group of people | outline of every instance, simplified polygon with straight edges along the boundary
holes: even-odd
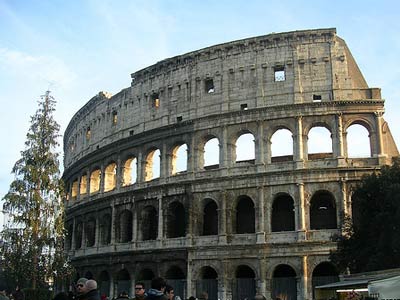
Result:
[[[17,286],[14,291],[7,296],[7,294],[5,286],[3,283],[0,283],[0,300],[8,300],[12,299],[13,300],[24,300],[24,294],[21,289]]]

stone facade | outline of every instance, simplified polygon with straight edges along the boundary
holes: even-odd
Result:
[[[113,296],[124,289],[133,294],[134,283],[140,280],[147,284],[155,275],[167,278],[182,298],[208,291],[211,299],[242,299],[253,295],[256,291],[270,297],[280,296],[287,300],[313,299],[313,286],[335,280],[338,274],[328,260],[330,250],[336,248],[330,237],[339,232],[344,214],[351,215],[351,192],[363,174],[369,174],[399,154],[387,124],[383,118],[384,104],[379,88],[369,88],[344,41],[336,35],[335,28],[273,34],[217,45],[164,60],[131,75],[132,85],[113,96],[102,91],[81,108],[71,120],[64,137],[64,179],[67,185],[66,250],[80,276],[94,277],[100,284],[102,293]],[[355,158],[349,156],[347,130],[356,123],[366,129],[371,156]],[[320,153],[309,152],[310,133],[315,127],[327,131],[331,150]],[[275,134],[288,132],[291,136],[279,146],[289,150],[285,155],[274,154]],[[238,141],[242,136],[252,137],[244,149],[251,158],[240,159]]]

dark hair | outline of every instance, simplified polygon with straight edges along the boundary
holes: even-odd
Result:
[[[166,283],[164,279],[160,277],[155,277],[157,278],[152,279],[151,284],[151,288],[158,290],[160,290],[165,287],[166,287]]]
[[[175,289],[171,286],[170,285],[166,285],[166,287],[165,292],[168,293],[169,293]]]
[[[138,285],[142,286],[143,289],[145,289],[145,284],[143,282],[139,281],[135,283],[135,286]]]

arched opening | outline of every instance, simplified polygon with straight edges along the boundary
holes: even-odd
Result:
[[[105,295],[107,298],[110,294],[110,277],[109,273],[105,270],[104,270],[100,273],[99,280],[99,291],[100,295]]]
[[[280,194],[274,199],[272,207],[271,228],[272,232],[291,231],[295,231],[295,219],[294,206],[294,202],[291,196],[287,194]]]
[[[156,208],[152,206],[146,206],[143,210],[141,214],[142,216],[142,220],[141,225],[142,229],[141,234],[142,232],[142,240],[156,240],[158,235],[158,216]]]
[[[86,195],[87,193],[87,177],[88,176],[85,175],[81,176],[80,185],[80,190],[79,188],[80,195]]]
[[[255,233],[255,213],[254,204],[252,200],[252,199],[247,196],[241,196],[237,204],[236,209],[236,233],[238,234],[249,233]]]
[[[331,193],[327,191],[317,191],[311,199],[310,210],[310,229],[336,229],[337,227],[336,209],[335,200]]]
[[[180,296],[182,300],[183,299],[186,299],[186,284],[185,275],[183,271],[177,266],[171,266],[167,271],[165,276],[167,284],[171,285],[174,288],[175,296]]]
[[[101,170],[99,169],[95,169],[97,170],[92,171],[90,177],[90,194],[98,192],[100,190],[101,174]]]
[[[365,126],[358,124],[354,124],[349,126],[347,130],[346,138],[347,144],[347,153],[348,157],[371,157],[371,148],[370,141],[369,132]]]
[[[83,226],[82,222],[78,222],[75,229],[75,249],[81,249],[82,245],[82,236]]]
[[[208,295],[210,300],[214,300],[218,299],[218,275],[216,271],[211,267],[210,266],[206,266],[201,268],[200,273],[200,278],[196,280],[196,294],[199,299],[205,291]]]
[[[332,158],[332,145],[331,132],[327,128],[320,126],[315,126],[309,131],[308,136],[307,148],[308,150],[308,159],[311,160],[327,158]]]
[[[88,247],[92,247],[95,245],[96,225],[96,221],[94,218],[90,218],[86,223],[85,229],[86,245]]]
[[[159,149],[155,149],[151,151],[147,155],[146,159],[145,172],[145,181],[150,181],[152,180],[160,177],[160,170],[161,166],[160,165],[161,157],[161,153]]]
[[[123,171],[123,186],[127,186],[136,183],[137,179],[137,160],[135,157],[131,157],[125,161]]]
[[[129,272],[125,269],[121,269],[117,274],[116,279],[117,295],[124,291],[128,293],[129,296],[131,294],[130,287],[131,289],[130,277]]]
[[[127,210],[124,210],[120,213],[119,218],[119,241],[122,243],[126,243],[131,241],[132,239],[132,215],[131,211]]]
[[[235,278],[236,278],[233,290],[233,300],[239,300],[247,298],[253,299],[256,293],[255,274],[253,270],[249,267],[245,265],[241,265],[237,267],[235,274]]]
[[[167,237],[169,238],[184,237],[186,234],[186,220],[185,209],[182,203],[181,203],[177,201],[170,203],[168,210],[168,214],[167,221],[168,219],[167,233]]]
[[[117,168],[115,163],[111,163],[106,167],[104,175],[105,175],[104,180],[104,192],[110,191],[115,189],[116,187],[116,168]]]
[[[277,129],[271,137],[271,162],[293,161],[293,139],[292,132],[287,129]]]
[[[172,152],[172,175],[187,171],[187,161],[188,157],[187,152],[188,154],[188,148],[186,144],[182,144],[182,145],[175,147]]]
[[[217,235],[218,233],[218,207],[215,201],[211,199],[210,199],[204,207],[203,216],[203,226],[202,235]]]
[[[272,299],[278,299],[276,298],[291,300],[297,300],[297,294],[296,273],[292,267],[283,264],[276,267],[273,274],[272,283]]]
[[[254,163],[255,157],[255,140],[253,134],[249,133],[245,133],[245,134],[240,135],[236,141],[236,162],[245,161],[251,162]]]
[[[74,180],[72,183],[71,192],[71,197],[74,199],[76,199],[77,196],[79,191],[79,184],[78,180]]]
[[[219,166],[219,142],[217,138],[212,138],[206,142],[204,146],[204,167],[205,169],[209,169],[218,168]]]
[[[111,216],[110,214],[106,214],[101,217],[99,226],[100,232],[100,244],[103,245],[107,245],[111,243]]]
[[[145,268],[147,269],[142,269],[139,273],[136,281],[138,282],[138,281],[142,282],[145,286],[146,289],[151,287],[151,280],[155,277],[154,272],[150,269]]]
[[[316,266],[312,274],[312,283],[313,299],[314,297],[314,291],[316,286],[324,285],[327,284],[339,281],[338,273],[336,269],[331,263],[327,262],[323,262]]]

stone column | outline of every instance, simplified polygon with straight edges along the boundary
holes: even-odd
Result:
[[[77,219],[73,218],[73,228],[72,232],[71,245],[71,250],[75,250],[76,246],[75,239],[76,224],[76,220]]]
[[[110,276],[109,289],[110,287],[108,298],[110,299],[115,298],[119,295],[114,295],[114,279],[111,272],[109,273],[111,273]]]
[[[261,258],[263,259],[259,259],[260,273],[260,281],[258,289],[258,293],[259,293],[265,296],[267,295],[267,270],[267,264],[265,258]]]
[[[344,157],[344,146],[343,131],[343,127],[342,114],[338,114],[336,115],[337,133],[336,131],[337,139],[337,150],[336,157],[340,158]]]
[[[138,218],[136,205],[134,205],[133,213],[132,224],[132,240],[135,244],[137,242],[138,238]]]
[[[187,172],[190,173],[194,172],[196,170],[195,166],[195,162],[196,152],[195,154],[196,149],[195,144],[195,140],[194,135],[192,135],[190,141],[190,142],[187,146]]]
[[[297,184],[298,188],[298,212],[297,210],[298,218],[297,216],[298,224],[295,225],[297,225],[298,237],[299,240],[305,240],[307,239],[306,232],[308,227],[307,226],[307,220],[306,222],[307,214],[307,207],[305,199],[304,190],[304,185],[302,182]]]
[[[160,195],[158,199],[158,235],[157,239],[162,240],[163,238],[164,227],[163,212],[162,200],[162,196]]]
[[[137,161],[137,166],[136,177],[137,175],[136,181],[137,183],[141,183],[144,182],[144,171],[143,171],[145,166],[145,162],[143,162],[143,156],[142,151],[140,151],[138,152]]]
[[[171,174],[171,170],[169,168],[169,159],[171,158],[167,152],[167,146],[164,142],[160,150],[161,151],[160,156],[160,178],[166,178]]]
[[[84,220],[82,222],[82,230],[81,245],[81,249],[86,249],[86,236],[85,231],[86,223],[87,221],[85,217]]]
[[[96,222],[95,227],[95,242],[94,247],[98,247],[100,243],[99,242],[100,232],[100,228],[99,219],[97,215],[95,221]]]
[[[377,112],[375,113],[376,121],[376,133],[377,147],[376,156],[383,156],[385,152],[384,151],[383,141],[382,136],[382,120],[383,112]]]
[[[221,205],[218,211],[219,215],[218,214],[219,224],[219,243],[227,243],[227,230],[226,225],[227,227],[226,221],[227,223],[226,216],[226,212],[227,214],[226,207],[226,191],[221,189],[220,193]]]
[[[221,135],[219,142],[219,162],[220,168],[226,168],[230,166],[232,162],[231,160],[232,158],[230,154],[231,149],[230,149],[227,131],[227,126],[223,126],[222,128]]]
[[[305,153],[303,137],[303,133],[302,116],[299,116],[295,118],[297,122],[296,125],[296,131],[294,145],[294,151],[295,151],[294,155],[294,159],[296,162],[298,168],[303,168],[304,166],[304,157]]]
[[[265,147],[264,142],[264,132],[263,123],[262,121],[258,121],[257,124],[257,133],[255,147],[255,164],[263,164],[265,163],[264,150]]]
[[[302,299],[306,300],[308,299],[312,299],[312,290],[310,293],[309,289],[308,270],[308,256],[304,255],[302,259],[302,275],[301,279],[302,291],[302,295],[300,295]]]
[[[262,187],[258,187],[258,199],[259,197],[258,206],[258,218],[257,239],[257,243],[265,243],[265,219],[264,200],[264,188]]]
[[[115,226],[116,220],[116,210],[114,204],[112,204],[111,222],[111,237],[110,241],[111,245],[115,245],[116,241],[116,230]]]
[[[105,169],[104,165],[101,165],[100,170],[101,170],[100,179],[100,185],[99,192],[102,193],[104,192],[105,175]]]

